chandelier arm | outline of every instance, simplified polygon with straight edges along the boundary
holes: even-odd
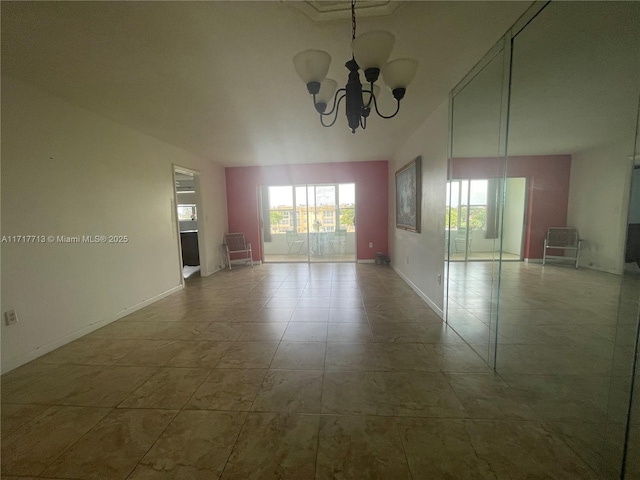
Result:
[[[336,123],[337,119],[337,111],[336,114],[331,122],[332,123],[326,124],[324,122],[324,117],[320,116],[320,121],[322,126],[325,127],[330,127],[334,125]]]
[[[333,105],[332,109],[328,112],[324,113],[319,112],[321,116],[329,116],[334,114],[334,111],[336,111],[340,100],[337,100],[338,95],[342,92],[346,92],[346,88],[342,88],[338,90],[337,90],[335,94],[334,95]],[[313,95],[313,100],[315,106],[315,101],[316,97],[317,96]]]
[[[369,99],[366,105],[365,106],[363,101],[363,104],[364,108],[370,108],[371,104],[374,99],[374,91],[373,87],[374,85],[372,81],[370,84],[370,90],[363,90],[362,94],[367,93],[369,93],[370,94]]]
[[[361,117],[360,122],[360,127],[364,130],[366,129],[367,119],[367,117]]]
[[[396,110],[392,115],[388,116],[386,116],[380,113],[378,109],[377,103],[377,99],[372,95],[375,110],[378,116],[384,119],[389,119],[394,117],[398,114],[400,106],[400,100],[397,100],[397,106]]]
[[[334,107],[329,114],[320,114],[320,118],[321,124],[324,127],[330,127],[334,125],[336,123],[338,115],[339,105],[344,98],[345,98],[346,94],[344,94],[336,101],[334,98]],[[324,116],[332,115],[330,114],[334,112],[334,117],[330,124],[325,124],[324,121]],[[336,98],[338,96],[337,95],[338,91],[336,94]],[[343,90],[345,89],[340,89]]]

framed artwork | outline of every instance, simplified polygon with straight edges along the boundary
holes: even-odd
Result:
[[[420,233],[421,205],[421,157],[419,156],[396,172],[395,176],[396,190],[396,227],[404,230]]]

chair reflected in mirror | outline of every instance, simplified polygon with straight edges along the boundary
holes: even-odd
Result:
[[[570,227],[549,227],[544,243],[543,260],[542,266],[545,266],[548,259],[567,261],[575,264],[576,270],[579,266],[579,257],[581,244],[581,240],[577,229]]]
[[[456,253],[465,253],[465,247],[468,254],[471,254],[471,250],[472,238],[470,231],[467,237],[467,228],[458,228],[455,232],[455,236],[453,237],[455,250]]]

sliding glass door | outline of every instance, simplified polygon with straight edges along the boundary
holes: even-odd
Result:
[[[504,240],[502,244],[502,260],[521,260],[526,212],[526,178],[507,178],[505,190],[502,179],[488,178],[489,179],[459,180],[452,180],[447,183],[446,223],[448,236],[447,243],[450,247],[449,253],[451,261],[492,260],[499,257],[501,245],[499,241],[501,218],[504,232]],[[502,205],[503,195],[505,198],[504,209]]]
[[[305,185],[269,186],[262,187],[262,233],[264,262],[354,262],[356,257],[355,202],[355,184],[309,184]]]

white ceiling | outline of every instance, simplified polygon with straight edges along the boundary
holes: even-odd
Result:
[[[513,43],[511,93],[509,121],[508,154],[516,155],[568,154],[615,142],[621,143],[632,155],[638,110],[638,97],[640,93],[640,2],[553,2],[516,37]],[[497,56],[454,100],[454,157],[496,156],[500,152],[498,142],[503,73],[502,56]]]
[[[350,58],[351,27],[348,13],[335,20],[312,19],[308,12],[289,1],[222,1],[213,2],[2,2],[2,73],[21,80],[120,123],[227,166],[377,160],[388,158],[446,97],[448,93],[530,4],[526,2],[395,2],[385,16],[358,16],[358,33],[380,28],[390,30],[397,36],[392,58],[413,57],[420,61],[419,71],[403,102],[399,116],[389,121],[371,117],[367,131],[350,134],[343,116],[332,129],[321,128],[305,87],[293,69],[292,58],[299,51],[311,48],[327,50],[334,59],[328,76],[346,83],[344,62]],[[393,109],[391,94],[381,106]],[[307,9],[324,2],[310,2]]]

